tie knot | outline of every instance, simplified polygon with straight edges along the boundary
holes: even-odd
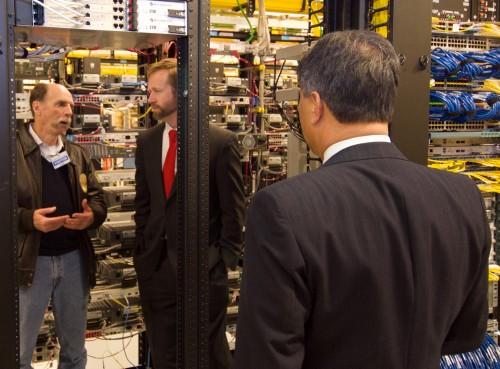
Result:
[[[177,133],[176,130],[173,129],[169,131],[169,139],[171,143],[174,142],[176,142],[177,137]]]

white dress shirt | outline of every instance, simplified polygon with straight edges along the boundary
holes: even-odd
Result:
[[[170,123],[165,122],[165,127],[163,132],[162,147],[162,165],[161,170],[163,171],[164,164],[166,159],[166,157],[170,144],[169,134],[170,130],[174,129],[168,124]],[[174,173],[178,172],[177,171],[177,159],[175,162],[175,166]]]
[[[31,123],[29,126],[29,131],[31,135],[39,147],[42,155],[47,161],[51,161],[53,157],[60,153],[63,147],[63,143],[61,137],[62,136],[58,136],[57,143],[56,145],[49,145],[43,142],[33,129]]]
[[[366,136],[362,136],[351,138],[346,140],[340,141],[330,146],[325,150],[324,154],[323,163],[327,161],[332,157],[341,151],[347,148],[352,146],[366,143],[379,142],[386,142],[390,143],[391,141],[389,136],[385,135],[368,135]]]

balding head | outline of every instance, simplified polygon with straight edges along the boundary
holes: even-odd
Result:
[[[71,123],[73,111],[73,99],[71,93],[63,86],[59,84],[39,84],[34,87],[30,96],[30,103],[33,114],[35,131],[39,134],[43,134],[55,137],[65,134]]]

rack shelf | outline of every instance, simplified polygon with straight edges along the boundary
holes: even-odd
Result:
[[[145,48],[154,46],[167,41],[174,40],[185,35],[145,33],[126,31],[103,31],[74,29],[43,27],[17,26],[15,29],[15,35],[16,43],[29,42],[59,45],[70,45],[74,47],[99,48]]]

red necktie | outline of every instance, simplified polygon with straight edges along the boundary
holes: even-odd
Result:
[[[163,181],[164,185],[165,195],[168,198],[171,192],[174,180],[175,173],[176,153],[177,147],[177,143],[176,130],[173,129],[169,131],[169,146],[168,150],[164,164],[163,171]]]

